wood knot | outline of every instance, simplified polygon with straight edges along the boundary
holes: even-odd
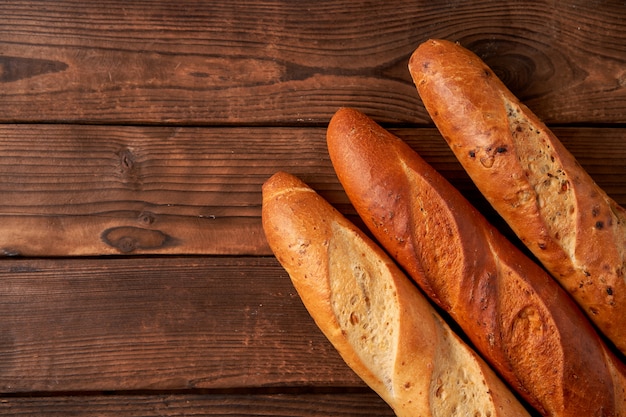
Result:
[[[523,42],[500,39],[495,40],[485,39],[467,45],[468,48],[478,55],[504,84],[518,97],[524,97],[530,94],[536,94],[537,85],[549,85],[555,75],[553,57]]]
[[[156,217],[154,213],[146,211],[143,211],[139,214],[138,218],[140,223],[148,226],[154,224],[156,221]]]
[[[136,156],[130,148],[124,148],[117,153],[118,160],[117,163],[122,182],[126,184],[130,188],[137,190],[141,189],[141,181],[142,183],[140,166]]]
[[[138,250],[153,250],[165,247],[171,240],[169,236],[162,232],[157,230],[150,230],[136,227],[125,226],[110,228],[104,231],[101,237],[103,242],[110,246],[115,248],[123,253],[129,253]]]
[[[65,71],[69,67],[66,63],[51,60],[10,56],[0,56],[0,83],[8,83],[43,75]]]
[[[128,173],[133,171],[135,163],[135,157],[130,149],[124,149],[118,153],[120,166],[122,173]]]

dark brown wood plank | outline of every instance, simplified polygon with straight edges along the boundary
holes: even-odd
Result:
[[[495,0],[433,2],[422,0],[372,2],[332,0],[309,2],[282,0],[79,1],[7,0],[0,7],[0,358],[0,415],[85,415],[118,416],[146,415],[393,416],[392,412],[345,364],[313,323],[280,265],[270,254],[260,225],[261,183],[280,168],[300,176],[343,212],[359,222],[336,179],[325,149],[324,127],[338,106],[356,107],[396,130],[500,227],[506,229],[472,185],[435,129],[408,127],[430,124],[405,67],[411,51],[430,36],[457,40],[483,57],[524,102],[550,125],[599,126],[605,128],[561,127],[555,132],[603,188],[620,203],[626,206],[626,9],[622,1],[503,2]],[[190,255],[186,256],[99,256],[95,255]]]
[[[0,23],[0,121],[190,124],[284,124],[325,123],[339,106],[354,106],[386,122],[430,123],[411,82],[406,65],[409,55],[423,41],[434,36],[454,40],[479,53],[526,103],[548,123],[626,123],[626,9],[621,1],[504,2],[497,0],[432,2],[426,0],[371,2],[323,1],[303,3],[287,0],[249,1],[157,1],[145,2],[121,0],[86,2],[74,0],[52,1],[3,1]]]
[[[0,253],[6,256],[58,256],[136,254],[240,254],[271,255],[264,237],[260,222],[261,184],[278,170],[285,170],[299,176],[348,216],[354,213],[335,175],[327,154],[324,128],[182,128],[58,125],[0,125]],[[622,129],[592,128],[561,128],[554,130],[599,184],[621,204],[626,204],[626,143]],[[484,207],[484,203],[436,129],[405,129],[392,130],[404,139],[478,206]]]
[[[199,129],[16,125],[0,127],[0,218],[0,251],[7,255],[19,254],[41,256],[88,255],[130,253],[178,253],[269,254],[260,226],[260,193],[262,183],[278,169],[287,169],[321,185],[330,182],[330,188],[338,189],[325,149],[322,130],[258,129]]]
[[[241,416],[326,417],[330,416],[347,417],[351,416],[372,417],[395,416],[392,411],[374,392],[366,393],[315,394],[241,395],[123,395],[68,396],[13,398],[0,398],[0,414],[15,416],[73,416],[77,417],[86,416],[114,417],[125,416],[159,417],[189,415],[198,416]]]
[[[274,258],[165,257],[167,258],[32,260],[3,259],[0,266],[0,393],[216,389],[274,387],[365,387],[363,383],[345,364],[311,319],[286,274]]]

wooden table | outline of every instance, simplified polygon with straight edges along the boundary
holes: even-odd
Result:
[[[485,59],[512,90],[552,128],[601,186],[621,204],[626,204],[626,4],[622,1],[379,1],[128,1],[4,1],[0,4],[0,270],[0,415],[148,416],[207,415],[326,416],[392,416],[391,410],[353,374],[318,330],[265,242],[260,222],[261,184],[278,169],[296,174],[350,217],[355,215],[334,174],[325,147],[325,127],[332,114],[341,106],[357,107],[406,140],[498,224],[431,123],[410,80],[406,60],[419,43],[433,37],[459,41]]]

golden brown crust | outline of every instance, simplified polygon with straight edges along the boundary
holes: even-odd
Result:
[[[491,70],[476,55],[455,43],[439,40],[429,40],[419,46],[410,59],[409,68],[422,101],[444,138],[481,192],[540,261],[574,298],[596,325],[622,352],[626,353],[626,212],[603,192],[545,125],[507,89]]]
[[[467,200],[405,143],[359,112],[342,108],[332,117],[327,134],[329,153],[337,175],[356,210],[380,243],[439,306],[446,310],[473,342],[477,349],[510,384],[539,411],[549,416],[622,415],[626,409],[623,398],[624,368],[610,353],[573,301],[548,274],[511,244],[472,207]]]
[[[310,188],[294,176],[279,171],[264,184],[262,216],[266,237],[277,258],[287,271],[304,304],[321,330],[337,349],[348,365],[393,408],[398,416],[445,416],[456,415],[527,416],[527,412],[487,365],[453,333],[415,286],[380,248]]]

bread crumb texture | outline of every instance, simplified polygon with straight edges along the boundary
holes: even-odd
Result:
[[[403,303],[416,303],[417,299],[400,299],[396,279],[385,262],[368,243],[359,237],[354,230],[333,221],[332,233],[328,248],[328,260],[330,291],[330,303],[342,334],[351,346],[359,359],[376,378],[384,384],[391,405],[399,416],[430,415],[434,417],[467,416],[473,417],[528,416],[524,409],[481,359],[459,338],[432,308],[420,309],[403,309]],[[433,353],[416,351],[414,344],[409,350],[414,357],[400,357],[399,348],[402,344],[400,330],[407,321],[412,322],[420,337],[430,336],[429,344],[436,346],[432,359],[424,360],[420,353],[427,357]],[[404,365],[422,374],[414,375],[407,381],[405,371],[400,370]],[[426,383],[423,390],[417,387],[426,378]],[[431,334],[426,328],[436,330]],[[415,362],[423,364],[416,367]]]
[[[467,416],[474,417],[490,417],[495,416],[496,412],[485,377],[478,360],[471,350],[457,340],[450,329],[442,323],[439,334],[439,346],[434,362],[435,366],[429,392],[433,417]]]
[[[505,101],[509,126],[519,162],[525,171],[527,178],[534,190],[539,213],[544,221],[550,236],[566,253],[570,258],[574,258],[576,237],[576,229],[574,222],[576,208],[571,181],[546,138],[547,133],[524,117],[520,106],[509,101]],[[520,199],[529,199],[529,195],[520,195]],[[542,242],[537,243],[541,246]]]
[[[343,333],[353,347],[359,358],[386,387],[389,393],[393,394],[393,372],[398,342],[398,327],[396,323],[399,319],[399,306],[392,278],[387,267],[366,243],[355,235],[353,231],[335,224],[329,248],[329,280],[331,287],[331,306]]]
[[[553,148],[550,133],[542,126],[538,126],[526,117],[521,106],[504,98],[510,132],[517,158],[535,195],[526,195],[527,189],[521,190],[518,203],[523,204],[526,199],[534,198],[538,212],[551,240],[558,245],[569,259],[576,271],[576,276],[562,283],[569,292],[577,297],[591,317],[601,314],[607,316],[599,320],[609,322],[605,325],[597,323],[604,330],[615,325],[616,333],[624,321],[617,320],[618,314],[611,312],[619,298],[624,299],[620,292],[624,286],[626,263],[626,216],[624,210],[593,183],[588,187],[582,186],[591,179],[584,178],[559,157],[560,151]],[[535,252],[539,259],[543,259],[542,252],[547,244],[539,239],[536,243]],[[613,337],[619,348],[624,349],[623,343]],[[600,243],[607,248],[600,253],[598,247]]]

